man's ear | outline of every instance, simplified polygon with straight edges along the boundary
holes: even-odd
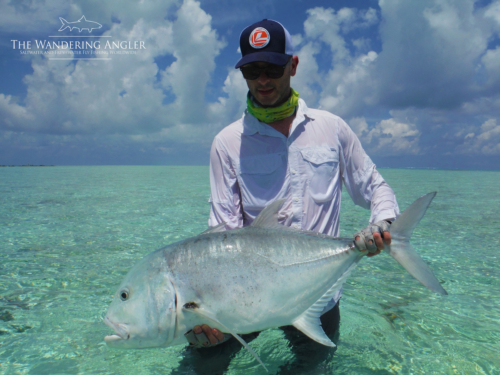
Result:
[[[291,69],[290,74],[291,76],[295,76],[298,64],[299,64],[299,60],[298,56],[293,56],[292,58],[291,65]]]

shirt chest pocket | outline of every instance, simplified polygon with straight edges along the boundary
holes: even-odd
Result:
[[[302,156],[306,163],[307,174],[309,178],[308,185],[308,193],[315,202],[322,203],[329,201],[333,198],[335,190],[338,189],[337,183],[338,181],[338,170],[339,158],[337,149],[326,147],[312,147],[303,149],[300,151]]]

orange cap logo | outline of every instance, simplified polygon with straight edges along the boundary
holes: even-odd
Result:
[[[254,48],[259,49],[263,48],[268,45],[268,44],[270,40],[270,35],[268,31],[264,28],[260,27],[253,30],[250,35],[249,40],[250,45]]]

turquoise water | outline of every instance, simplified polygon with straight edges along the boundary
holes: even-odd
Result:
[[[169,243],[195,235],[207,228],[209,190],[208,167],[82,167],[0,168],[0,374],[171,374],[185,355],[183,346],[158,349],[120,351],[107,348],[102,338],[112,332],[102,321],[116,288],[131,266],[144,255]],[[329,374],[500,374],[500,188],[500,172],[423,170],[380,170],[396,193],[402,210],[418,197],[430,191],[439,192],[414,235],[412,243],[432,268],[449,293],[446,297],[436,295],[421,286],[386,254],[363,260],[345,285],[341,306],[340,348],[324,367]],[[294,358],[280,329],[267,330],[251,343],[272,373]],[[341,236],[348,236],[367,224],[369,212],[354,206],[345,193],[341,218]],[[263,370],[246,351],[242,350],[233,358],[228,374],[262,374]],[[305,373],[317,374],[317,369]]]

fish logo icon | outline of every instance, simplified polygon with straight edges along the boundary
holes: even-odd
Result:
[[[102,25],[96,22],[87,20],[84,15],[77,21],[73,22],[69,22],[64,19],[65,18],[59,17],[59,18],[62,23],[62,25],[58,31],[62,31],[66,29],[66,28],[70,28],[70,32],[71,31],[75,28],[79,30],[79,32],[80,32],[85,29],[90,33],[94,29],[99,29],[103,26]]]
[[[249,42],[252,47],[258,49],[265,48],[263,47],[267,46],[270,41],[270,34],[265,28],[259,27],[252,31],[249,38]]]

